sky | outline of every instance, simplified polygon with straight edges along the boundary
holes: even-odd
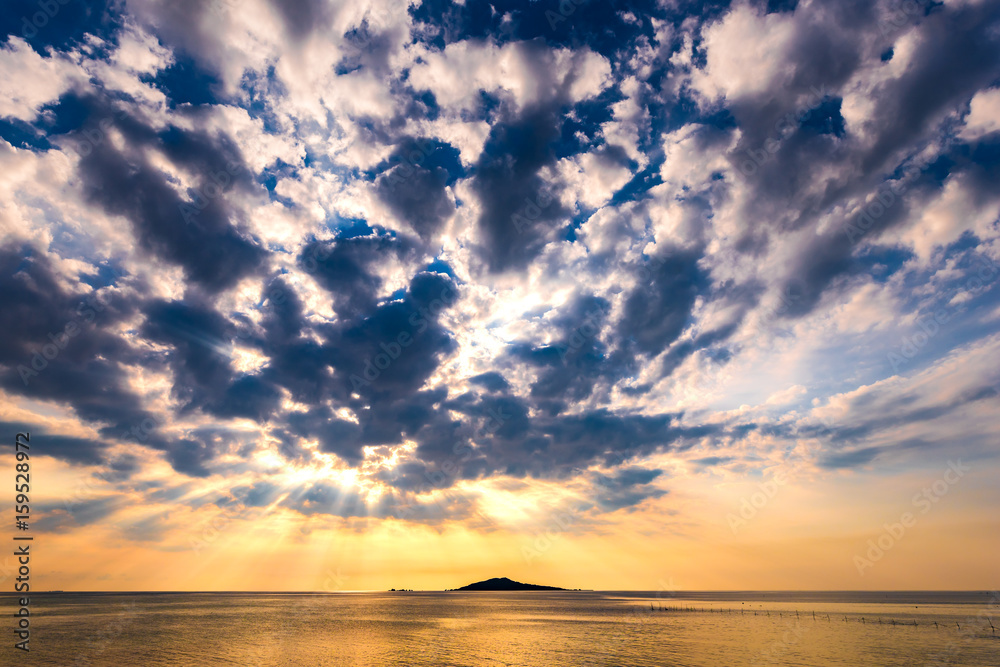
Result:
[[[4,4],[0,49],[0,407],[4,459],[12,463],[14,433],[30,431],[34,588],[41,590],[317,590],[445,589],[496,576],[569,588],[612,590],[996,589],[1000,527],[1000,288],[1000,5],[989,0],[877,1],[358,0],[18,0]],[[5,587],[16,573],[10,555],[0,565]]]

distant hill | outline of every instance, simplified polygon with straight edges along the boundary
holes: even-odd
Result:
[[[465,591],[510,591],[533,590],[567,590],[562,588],[547,586],[528,584],[517,582],[505,577],[501,578],[493,578],[464,586],[454,590]]]

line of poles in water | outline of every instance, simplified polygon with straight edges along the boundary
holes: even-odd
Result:
[[[655,611],[678,612],[699,612],[722,613],[742,615],[762,615],[770,617],[772,615],[770,610],[749,610],[745,608],[707,608],[676,606],[666,606],[660,605],[656,607],[650,602],[650,610]],[[897,621],[893,618],[883,622],[882,617],[875,617],[876,621],[862,616],[855,616],[854,620],[863,624],[877,624],[881,625],[902,626],[910,626],[917,627],[918,623],[915,619],[911,622]],[[818,617],[814,610],[811,614],[813,620],[825,620],[832,622],[830,614],[821,613]],[[784,613],[788,613],[790,618],[794,614],[795,618],[800,618],[800,613],[796,609],[794,612],[776,611],[777,617],[783,617]],[[937,621],[927,622],[927,626],[933,624],[934,628],[942,627]],[[844,622],[851,622],[851,617],[845,614],[843,618]],[[987,620],[994,635],[995,629],[991,620]],[[957,628],[961,631],[961,625],[956,621]]]

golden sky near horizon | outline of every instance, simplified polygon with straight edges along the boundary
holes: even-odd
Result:
[[[970,511],[998,494],[987,475],[969,471],[939,497],[933,488],[940,476],[913,473],[875,485],[861,475],[844,475],[834,483],[801,478],[761,489],[760,483],[725,482],[704,474],[671,477],[671,494],[611,514],[573,513],[540,502],[530,512],[504,515],[500,504],[491,524],[475,528],[452,520],[431,526],[380,518],[354,519],[305,518],[289,510],[275,509],[244,518],[212,505],[193,510],[185,505],[128,506],[112,521],[61,533],[39,534],[32,545],[34,590],[331,591],[452,588],[495,576],[560,587],[605,590],[986,590],[997,585],[995,559],[1000,523],[990,511]],[[59,504],[79,472],[45,457],[34,460],[39,502]],[[100,481],[74,487],[77,500],[101,497]],[[897,539],[882,524],[897,524],[907,511],[916,519]],[[150,530],[149,541],[122,536],[124,526]],[[0,561],[0,577],[10,579],[14,560]],[[879,559],[867,541],[891,545]],[[870,567],[855,561],[875,556]]]

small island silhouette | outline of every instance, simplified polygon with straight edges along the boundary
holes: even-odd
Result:
[[[566,589],[555,587],[521,583],[517,582],[505,577],[500,578],[494,578],[470,584],[457,589],[449,589],[447,590],[468,591],[513,591],[536,590],[554,590],[561,591]]]

